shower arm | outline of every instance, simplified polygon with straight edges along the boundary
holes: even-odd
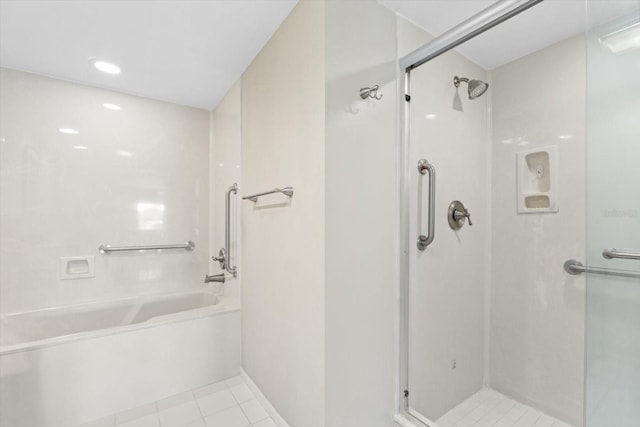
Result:
[[[454,84],[455,87],[459,87],[461,81],[462,82],[469,83],[469,78],[455,76],[453,80]]]

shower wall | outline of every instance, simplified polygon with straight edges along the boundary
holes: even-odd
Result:
[[[219,251],[225,245],[225,198],[227,189],[234,183],[238,183],[241,189],[241,173],[240,169],[241,157],[241,83],[239,79],[229,91],[211,114],[210,177],[210,196],[211,230],[209,249],[211,255],[217,256]],[[241,205],[240,192],[236,196],[232,195],[231,200],[231,222],[230,257],[232,264],[237,266],[237,278],[227,274],[224,285],[214,283],[210,284],[223,290],[225,295],[239,298],[241,290],[240,283],[243,270],[241,266],[240,235],[240,217],[239,210]],[[209,274],[215,274],[223,273],[218,262],[209,258]]]
[[[493,223],[491,265],[490,383],[493,388],[546,411],[577,426],[582,425],[584,350],[584,276],[570,276],[561,268],[565,260],[585,258],[585,46],[583,37],[579,36],[559,43],[491,71],[492,119]],[[557,146],[558,152],[559,213],[516,214],[516,152],[548,146]]]
[[[202,278],[208,269],[209,211],[209,115],[207,111],[146,99],[13,70],[0,69],[0,279],[0,313],[12,312],[148,293],[177,290],[202,286]],[[192,239],[196,244],[195,252],[169,251],[161,253],[99,255],[99,244],[136,245],[179,243]],[[95,277],[61,281],[61,257],[95,256]],[[118,111],[105,109],[102,103],[114,103],[122,108]],[[78,134],[60,133],[60,128],[74,129]]]
[[[409,315],[409,385],[411,406],[433,421],[482,388],[485,380],[486,318],[485,300],[488,270],[487,256],[490,232],[490,146],[487,141],[489,96],[483,96],[472,101],[468,99],[466,84],[457,89],[453,85],[454,75],[486,80],[486,71],[453,50],[440,56],[411,72],[410,133],[410,173],[416,176],[415,161],[424,157],[436,167],[435,240],[424,252],[418,252],[411,239]],[[432,36],[401,17],[398,21],[399,55],[403,56],[431,40]],[[448,225],[446,213],[452,200],[461,200],[472,214],[472,225],[455,232]],[[411,193],[410,239],[419,233],[413,224],[423,220],[414,214],[420,210],[418,204],[427,190],[413,183]],[[422,201],[422,216],[426,216],[426,204]],[[458,100],[460,108],[454,108],[454,99]]]

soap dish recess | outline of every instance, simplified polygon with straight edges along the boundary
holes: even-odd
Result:
[[[518,213],[527,213],[558,212],[558,203],[557,196],[558,192],[557,183],[557,146],[550,146],[537,149],[522,151],[517,153],[517,180],[518,192],[517,209]]]

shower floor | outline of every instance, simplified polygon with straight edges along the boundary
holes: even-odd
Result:
[[[572,427],[571,425],[556,419],[540,411],[511,399],[506,396],[491,389],[486,388],[473,395],[457,406],[452,409],[436,421],[438,427]]]

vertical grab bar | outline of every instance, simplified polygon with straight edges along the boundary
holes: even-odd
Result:
[[[231,232],[230,221],[231,212],[230,211],[230,201],[231,193],[237,194],[238,187],[236,182],[226,191],[225,206],[225,261],[224,266],[227,272],[231,274],[235,277],[237,276],[237,266],[231,266],[230,236]]]
[[[428,197],[429,201],[428,218],[428,235],[418,235],[417,246],[420,251],[424,251],[434,240],[435,222],[435,186],[436,172],[434,166],[429,163],[425,158],[418,161],[418,170],[421,175],[426,175],[428,172],[429,178]]]

